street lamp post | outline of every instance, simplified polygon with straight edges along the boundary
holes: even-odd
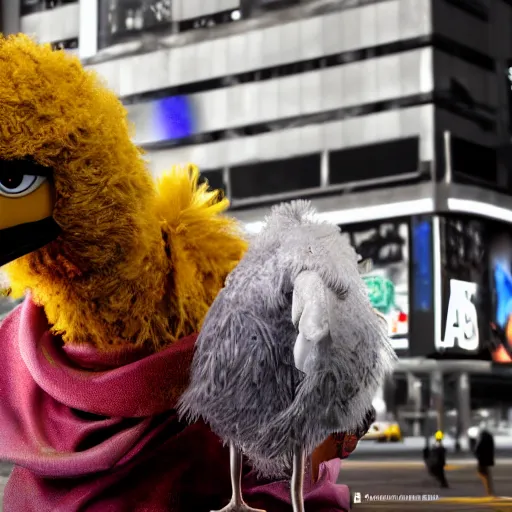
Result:
[[[468,434],[468,429],[470,428],[471,418],[471,403],[470,380],[467,372],[460,372],[457,377],[457,395],[458,413],[457,417],[458,421],[458,427],[459,441],[465,441],[459,446],[464,450],[469,445]]]
[[[443,384],[443,373],[438,370],[434,370],[430,376],[430,389],[431,395],[432,405],[436,413],[437,426],[437,430],[444,432],[444,407]]]

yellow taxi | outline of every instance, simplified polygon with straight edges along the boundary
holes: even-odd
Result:
[[[366,435],[361,440],[372,440],[382,442],[400,442],[403,438],[401,430],[399,424],[395,422],[374,422],[370,427]]]

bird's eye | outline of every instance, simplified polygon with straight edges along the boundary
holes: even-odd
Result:
[[[0,175],[0,196],[9,197],[22,197],[31,193],[41,186],[46,181],[45,177],[27,174],[25,175],[19,173],[1,172]]]

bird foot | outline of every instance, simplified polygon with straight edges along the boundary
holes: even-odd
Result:
[[[216,511],[210,511],[213,512],[267,512],[264,510],[252,508],[243,502],[241,504],[237,504],[233,501],[226,506],[220,510]]]

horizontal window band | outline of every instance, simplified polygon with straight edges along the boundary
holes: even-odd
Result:
[[[247,137],[285,130],[296,127],[303,127],[370,115],[376,113],[432,104],[477,124],[487,131],[492,131],[496,129],[496,123],[493,117],[472,109],[468,106],[456,101],[446,93],[424,93],[388,100],[354,106],[302,116],[298,116],[291,118],[284,118],[277,121],[268,121],[251,125],[205,133],[173,140],[141,145],[146,151],[154,151],[192,146],[200,144],[206,144],[230,139]]]
[[[403,164],[399,170],[389,166],[383,171],[378,169],[373,176],[367,172],[365,176],[358,176],[357,172],[366,163],[360,158],[336,172],[346,170],[346,179],[321,184],[319,179],[320,171],[320,153],[299,157],[293,157],[267,162],[257,163],[229,168],[227,173],[222,169],[201,169],[201,182],[206,181],[211,189],[222,189],[231,201],[231,210],[242,210],[256,206],[260,207],[280,201],[296,198],[308,198],[335,195],[341,192],[357,193],[387,189],[394,185],[406,186],[430,181],[432,176],[432,161],[408,161],[407,170]],[[388,147],[392,150],[395,145],[413,142],[418,145],[420,140],[411,138],[387,141],[379,145]],[[361,154],[375,151],[375,144],[360,145],[356,150]],[[258,190],[255,192],[251,184],[258,179]],[[281,181],[276,188],[272,182],[276,176]],[[396,155],[390,155],[389,160],[396,163]],[[298,177],[300,171],[307,176]],[[349,149],[341,151],[348,153],[354,150]]]
[[[21,1],[20,12],[20,16],[23,16],[55,10],[68,4],[79,3],[79,0],[61,0],[59,4],[55,4],[39,0],[35,2],[25,2]]]
[[[251,71],[182,85],[125,96],[121,99],[125,105],[158,99],[169,96],[188,95],[229,87],[235,84],[241,84],[268,80],[305,73],[317,70],[335,67],[342,65],[410,51],[418,49],[432,47],[486,70],[495,72],[495,62],[491,57],[443,36],[435,35],[428,35],[360,49],[320,57]]]
[[[431,36],[421,36],[421,37],[365,48],[327,55],[312,59],[298,61],[226,76],[203,81],[185,84],[156,91],[151,91],[123,97],[123,103],[130,104],[157,99],[168,96],[197,94],[195,93],[206,92],[231,86],[235,83],[240,84],[270,80],[283,77],[297,75],[317,70],[330,68],[339,66],[345,63],[352,63],[427,47],[431,45]]]
[[[280,131],[292,128],[320,124],[373,114],[380,112],[425,105],[433,102],[433,93],[424,93],[376,102],[316,113],[309,115],[302,115],[289,118],[283,118],[276,121],[267,121],[251,125],[199,134],[181,139],[140,145],[147,151],[152,151],[204,144],[225,140],[245,137]]]
[[[239,35],[247,31],[248,24],[243,22],[250,22],[250,30],[262,30],[302,19],[355,9],[365,6],[378,4],[390,0],[352,0],[346,4],[342,2],[336,2],[320,5],[316,9],[299,2],[294,6],[290,4],[285,10],[287,11],[283,19],[278,18],[273,14],[267,16],[263,13],[273,11],[266,6],[262,9],[254,5],[254,0],[240,0],[240,7],[211,14],[206,14],[196,18],[178,19],[172,20],[172,25],[166,24],[161,31],[162,25],[146,30],[132,31],[132,37],[127,42],[131,43],[143,34],[167,37],[173,35],[183,35],[187,40],[186,44],[196,44],[206,40],[213,41],[226,38],[233,35]],[[243,19],[235,24],[235,30],[225,31],[221,24],[213,27],[205,38],[205,30],[197,29],[176,31],[178,24],[183,22],[203,20],[214,17],[218,19],[225,13],[231,13],[238,10]],[[119,55],[112,55],[107,52],[103,55],[97,54],[86,59],[88,65],[103,63],[122,58],[127,58],[143,54],[154,50],[155,41],[149,40],[147,46],[143,45],[135,50],[128,50]],[[184,45],[183,41],[176,43],[180,46]],[[257,12],[256,16],[252,16],[251,12]],[[113,45],[120,44],[116,40]],[[104,50],[110,50],[107,46]],[[181,24],[182,28],[187,26]],[[207,25],[206,30],[210,29]]]
[[[238,9],[231,9],[215,13],[207,14],[194,18],[183,20],[166,19],[162,21],[157,21],[145,27],[137,29],[124,29],[111,34],[107,23],[100,19],[99,46],[99,50],[103,50],[119,44],[128,43],[132,42],[138,37],[143,37],[144,35],[159,36],[165,37],[170,35],[175,31],[178,33],[184,33],[196,30],[202,30],[228,24],[235,22],[231,14]],[[213,22],[213,26],[208,24]]]

